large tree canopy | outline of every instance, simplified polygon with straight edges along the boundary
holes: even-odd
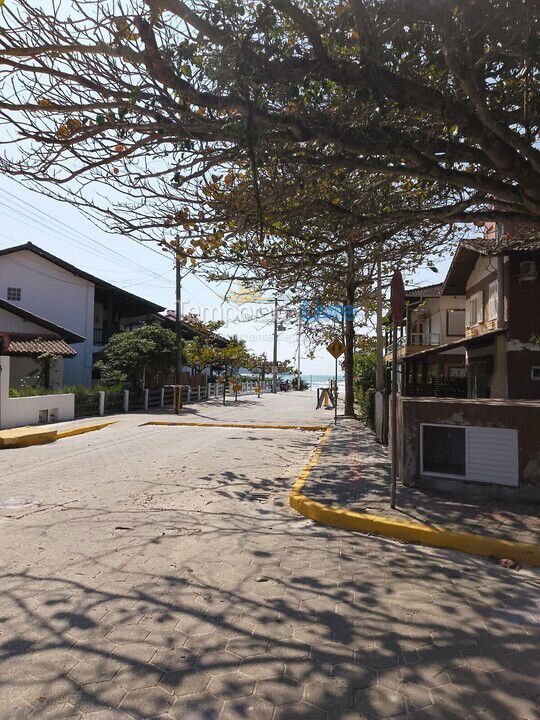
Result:
[[[517,219],[538,229],[540,214],[537,83],[538,40],[535,31],[535,0],[268,0],[254,4],[231,0],[72,1],[69,16],[58,2],[43,9],[26,0],[8,0],[1,9],[0,64],[0,112],[10,135],[20,141],[6,148],[3,169],[95,211],[105,213],[107,228],[158,239],[169,230],[200,229],[202,235],[215,233],[214,218],[201,203],[200,190],[212,183],[226,187],[232,172],[251,171],[255,205],[261,204],[257,170],[276,157],[303,168],[373,173],[396,180],[438,186],[442,201],[422,208],[399,208],[402,217],[414,221],[415,215],[448,222]],[[364,230],[397,210],[383,208],[359,221]]]

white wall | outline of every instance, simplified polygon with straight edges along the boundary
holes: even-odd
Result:
[[[9,398],[10,357],[2,356],[0,360],[0,429],[38,424],[40,410],[49,410],[49,422],[72,420],[74,416],[75,395],[71,394],[62,394],[16,398]]]
[[[473,270],[467,281],[466,286],[467,290],[497,270],[497,261],[495,257],[491,257],[479,256],[476,262]]]
[[[446,311],[450,309],[465,309],[465,296],[442,296],[435,298],[427,298],[422,305],[416,311],[412,310],[409,316],[413,324],[416,321],[423,322],[424,328],[424,333],[427,333],[429,324],[431,321],[431,333],[439,336],[439,343],[444,344],[455,341],[456,337],[447,335]],[[463,350],[456,350],[457,354]]]
[[[64,361],[64,383],[91,385],[94,315],[94,284],[82,279],[29,251],[24,250],[13,254],[0,256],[0,298],[7,300],[7,287],[21,287],[21,301],[17,304],[35,314],[81,335],[86,338],[85,342],[74,345],[78,356]],[[35,332],[28,323],[25,330],[19,328],[18,332]],[[44,330],[39,327],[38,332]]]
[[[12,356],[10,364],[10,373],[9,384],[10,388],[19,388],[21,385],[21,381],[27,378],[31,372],[38,369],[38,365],[34,359],[30,357],[18,357]],[[60,358],[51,364],[49,383],[49,388],[56,389],[62,387],[63,383],[63,358]]]

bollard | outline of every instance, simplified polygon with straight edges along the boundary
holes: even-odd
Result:
[[[188,405],[191,401],[191,386],[187,386],[187,403]]]
[[[201,388],[200,383],[197,387],[197,400],[200,401],[201,399]]]
[[[126,413],[129,411],[129,390],[124,390],[123,408]]]
[[[160,407],[164,408],[164,399],[165,389],[163,386],[160,391]]]
[[[147,389],[144,389],[143,398],[143,404],[144,410],[148,410],[149,400],[149,389],[145,388]]]
[[[103,391],[99,391],[99,415],[103,417],[105,410],[105,392]]]

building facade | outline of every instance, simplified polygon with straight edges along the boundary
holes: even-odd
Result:
[[[127,325],[130,318],[164,311],[163,307],[127,292],[81,270],[31,243],[0,250],[0,299],[6,300],[29,312],[45,318],[83,337],[84,341],[79,345],[75,357],[64,359],[63,380],[66,385],[91,385],[94,361],[111,335]]]

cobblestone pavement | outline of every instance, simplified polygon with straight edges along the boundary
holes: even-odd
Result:
[[[42,446],[0,453],[0,719],[77,720],[359,720],[395,717],[405,720],[472,718],[507,720],[538,719],[540,577],[532,570],[512,571],[457,553],[410,546],[314,524],[291,511],[286,500],[292,481],[315,447],[319,432],[139,426],[147,417],[130,415],[111,428]],[[223,410],[206,405],[204,412],[215,419],[319,421],[308,395],[289,394]]]
[[[356,420],[342,419],[324,449],[320,463],[311,474],[304,488],[305,495],[324,503],[346,507],[352,510],[444,527],[454,530],[484,534],[504,539],[536,544],[540,544],[540,506],[526,503],[514,503],[472,499],[465,500],[449,495],[423,491],[398,485],[397,506],[393,511],[390,507],[390,466],[387,449],[376,442],[372,433]]]

